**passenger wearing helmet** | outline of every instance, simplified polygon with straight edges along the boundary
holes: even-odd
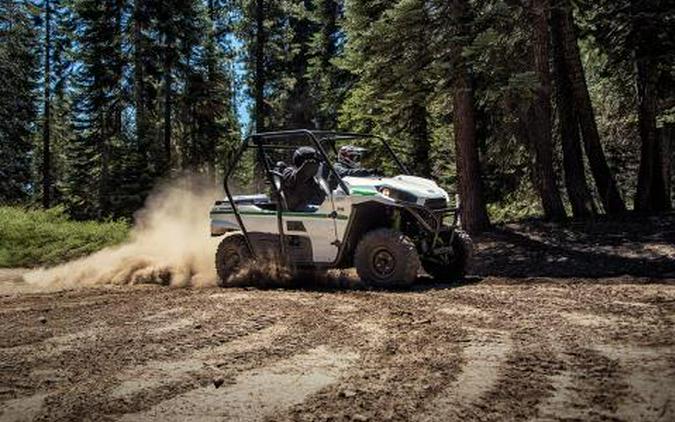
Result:
[[[326,194],[316,179],[317,172],[319,168],[319,157],[315,149],[310,147],[300,147],[293,153],[293,166],[286,167],[282,173],[282,189],[286,198],[286,203],[290,211],[306,211],[310,209],[309,205],[320,205],[324,200]]]
[[[367,151],[367,149],[350,145],[344,145],[338,151],[338,158],[334,167],[337,174],[341,177],[346,177],[350,176],[355,177],[366,177],[375,175],[377,171],[373,169],[362,168],[360,162],[361,158]]]

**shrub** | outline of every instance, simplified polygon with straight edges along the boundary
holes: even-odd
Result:
[[[104,222],[88,221],[80,222],[70,220],[65,214],[62,208],[54,208],[47,210],[34,210],[17,207],[0,207],[0,267],[28,267],[56,264],[89,254],[105,247],[120,243],[127,239],[129,231],[129,224],[123,221],[110,221]]]

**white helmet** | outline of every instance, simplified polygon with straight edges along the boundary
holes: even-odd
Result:
[[[359,167],[361,157],[368,151],[366,148],[358,147],[351,145],[346,145],[341,147],[338,151],[338,161],[352,168]]]

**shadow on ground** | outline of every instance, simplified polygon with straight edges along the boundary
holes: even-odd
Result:
[[[476,238],[477,250],[472,273],[481,276],[514,277],[541,277],[564,278],[576,277],[591,278],[612,277],[626,275],[653,278],[675,278],[675,214],[660,217],[579,223],[557,224],[534,221],[501,225],[491,232]]]

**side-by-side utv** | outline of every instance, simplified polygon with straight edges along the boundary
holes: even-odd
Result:
[[[211,236],[224,236],[217,250],[215,263],[219,277],[226,286],[230,277],[249,261],[264,259],[279,259],[286,265],[302,269],[323,269],[355,267],[362,281],[377,287],[404,286],[413,283],[422,268],[435,279],[454,280],[463,276],[472,252],[472,243],[467,234],[458,229],[458,209],[451,207],[448,193],[431,180],[411,175],[385,140],[374,135],[303,130],[254,134],[245,139],[226,172],[224,183],[226,199],[217,201],[210,212]],[[323,189],[323,201],[297,210],[288,209],[289,194],[284,185],[284,174],[278,167],[301,147],[312,147],[320,164],[313,180]],[[338,151],[346,144],[369,154],[361,165],[377,169],[366,176],[343,176],[336,169]]]

